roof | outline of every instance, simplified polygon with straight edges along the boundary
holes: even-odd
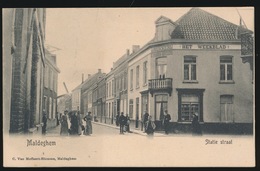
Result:
[[[198,8],[193,8],[185,14],[179,19],[176,22],[178,25],[172,33],[171,37],[174,39],[185,39],[192,40],[190,39],[199,40],[234,40],[239,39],[239,35],[238,33],[246,31],[252,32],[251,31],[227,21],[221,18]]]

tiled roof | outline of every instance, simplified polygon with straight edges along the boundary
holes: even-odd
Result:
[[[199,40],[235,40],[239,38],[239,33],[245,31],[246,31],[246,29],[242,27],[229,22],[221,18],[207,12],[198,8],[192,8],[191,10],[184,15],[178,20],[176,22],[178,25],[172,33],[171,37],[174,39],[178,39]]]

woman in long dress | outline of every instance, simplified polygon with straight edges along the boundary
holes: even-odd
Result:
[[[69,135],[68,134],[68,128],[67,113],[69,111],[64,111],[64,113],[61,117],[61,121],[60,119],[61,124],[61,128],[60,135],[65,136]]]
[[[87,112],[89,113],[84,117],[84,121],[86,121],[86,127],[85,134],[88,135],[92,134],[92,122],[91,124],[92,119],[91,112]]]
[[[145,133],[146,131],[147,135],[151,135],[151,137],[154,133],[154,129],[155,131],[156,126],[152,120],[152,116],[149,116],[148,120],[145,124]]]

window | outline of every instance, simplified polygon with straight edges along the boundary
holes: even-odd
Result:
[[[109,114],[108,118],[110,118],[111,107],[111,103],[109,103],[109,109],[107,110],[109,110],[108,114]]]
[[[50,68],[49,72],[50,70],[50,87],[49,85],[50,90],[53,90],[53,72]]]
[[[234,120],[233,111],[233,95],[221,95],[220,98],[220,121],[223,122],[232,122]]]
[[[142,97],[142,111],[141,112],[147,111],[148,113],[148,94],[143,94]]]
[[[162,58],[157,58],[156,60],[156,64],[157,74],[156,74],[158,79],[162,79],[166,78],[167,64],[167,58],[165,57],[160,57]]]
[[[52,115],[52,98],[50,96],[49,101],[49,111],[48,115],[50,119],[53,118]]]
[[[133,115],[133,99],[130,99],[129,102],[129,117],[131,117],[132,119]]]
[[[194,56],[185,56],[184,59],[184,81],[192,81],[197,80],[196,71],[196,57]]]
[[[112,80],[112,90],[113,94],[112,92],[113,96],[115,93],[115,89],[114,80]]]
[[[133,87],[133,69],[131,69],[130,72],[130,88],[132,91]]]
[[[55,117],[56,111],[56,99],[53,99],[53,117]]]
[[[220,59],[220,81],[231,81],[233,80],[232,69],[232,56],[221,56]]]
[[[124,90],[128,89],[127,88],[127,74],[125,72],[124,77]]]
[[[136,68],[136,88],[139,88],[139,64]]]
[[[168,95],[156,95],[155,98],[155,105],[156,103],[155,110],[155,114],[154,119],[157,120],[162,120],[164,115],[164,111],[168,109]]]
[[[49,75],[48,67],[46,64],[45,68],[45,72],[44,83],[46,84],[44,84],[46,88],[48,88],[49,80],[48,74]]]
[[[147,62],[146,60],[143,64],[143,85],[146,85],[147,83]]]
[[[47,98],[48,97],[44,96],[43,103],[43,111],[44,109],[47,113]]]
[[[187,94],[183,94],[181,98],[181,121],[192,121],[193,115],[196,111],[199,115],[199,97],[197,95]],[[199,117],[198,119],[200,120],[200,116],[197,117]]]

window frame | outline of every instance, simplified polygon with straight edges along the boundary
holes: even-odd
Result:
[[[193,55],[185,55],[183,58],[183,64],[182,66],[183,70],[182,75],[183,73],[183,83],[198,83],[198,74],[197,70],[198,66],[197,57],[199,56]],[[189,71],[188,75],[188,79],[185,79],[185,65],[188,65],[188,69]],[[193,58],[195,59],[195,63],[189,62],[185,62],[185,58]],[[192,73],[192,66],[194,66],[195,64],[195,75],[196,79],[191,79],[193,74]]]
[[[235,83],[234,80],[234,75],[233,62],[234,64],[233,60],[233,56],[231,55],[221,55],[219,58],[219,83],[222,84],[231,84]],[[231,66],[231,75],[232,79],[229,80],[228,77],[228,66]],[[224,65],[224,70],[225,74],[224,75],[224,79],[221,78],[222,73],[221,66]],[[221,62],[221,60],[228,60],[226,59],[231,59],[231,62]]]

